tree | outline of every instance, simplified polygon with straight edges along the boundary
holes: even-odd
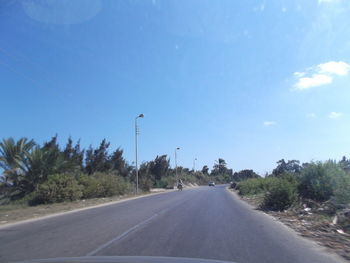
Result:
[[[59,146],[57,142],[57,138],[58,136],[56,133],[56,135],[52,137],[50,141],[44,143],[43,148],[46,149],[55,149],[59,151]]]
[[[75,146],[73,146],[73,141],[70,136],[69,138],[65,148],[62,154],[63,154],[64,160],[67,162],[67,166],[68,170],[74,172],[78,170],[82,170],[83,168],[84,150],[80,150],[80,141],[77,142]]]
[[[93,149],[91,145],[90,145],[87,151],[86,150],[85,163],[85,170],[88,174],[92,174],[94,171],[94,160]]]
[[[346,156],[343,156],[342,160],[340,161],[339,162],[340,167],[344,170],[346,171],[350,171],[350,159],[347,159]]]
[[[109,159],[110,165],[112,170],[117,171],[118,174],[124,177],[127,177],[130,173],[132,171],[132,167],[128,165],[126,161],[123,156],[123,150],[119,148],[117,148],[110,157]]]
[[[210,176],[212,176],[223,175],[228,173],[227,165],[225,160],[221,158],[219,158],[217,162],[214,164],[213,169],[211,172]]]
[[[214,165],[212,170],[210,174],[211,177],[215,177],[215,181],[225,183],[231,181],[232,177],[232,173],[233,173],[232,169],[228,169],[227,166],[225,159],[219,158],[217,162]]]
[[[30,153],[27,160],[26,165],[26,176],[23,181],[21,187],[24,192],[29,192],[34,191],[37,185],[47,180],[49,175],[63,173],[67,172],[71,170],[69,163],[65,161],[62,153],[58,151],[55,146],[47,147],[42,147],[36,146]]]
[[[74,150],[73,145],[73,141],[70,136],[68,139],[68,141],[64,150],[63,153],[65,160],[69,161],[70,160],[73,158]]]
[[[150,189],[154,184],[154,178],[151,172],[150,171],[150,162],[146,162],[141,164],[138,171],[139,179],[139,185],[141,189],[145,191],[149,191]]]
[[[4,170],[3,175],[3,179],[6,184],[9,184],[16,188],[25,175],[26,169],[26,164],[29,153],[34,146],[35,146],[35,142],[26,138],[21,138],[16,143],[13,138],[4,139],[0,144],[0,167]]]
[[[95,149],[95,150],[90,146],[86,153],[86,156],[85,161],[86,165],[85,169],[88,174],[92,174],[96,172],[106,172],[110,170],[111,168],[111,162],[109,161],[108,148],[110,144],[110,143],[105,140],[104,138],[100,144],[99,148]]]
[[[233,180],[236,181],[240,181],[253,178],[257,178],[261,177],[252,170],[245,169],[247,170],[242,170],[238,172],[235,172],[233,175]]]
[[[272,175],[275,176],[279,176],[285,173],[295,173],[300,174],[302,170],[302,166],[300,166],[300,161],[296,160],[290,160],[286,162],[284,161],[286,160],[282,159],[277,162],[278,166],[273,170]]]
[[[110,170],[110,166],[108,152],[108,148],[110,145],[110,143],[105,140],[107,139],[103,139],[99,147],[99,148],[94,151],[94,167],[95,171],[104,172]]]
[[[201,171],[204,175],[209,175],[209,167],[206,165],[204,165]]]
[[[170,165],[170,161],[171,160],[167,159],[167,155],[160,155],[162,156],[157,156],[154,161],[150,162],[150,171],[152,175],[154,175],[155,180],[162,180],[160,179],[164,176],[167,176]]]
[[[65,162],[63,154],[60,151],[57,141],[57,134],[50,141],[45,143],[43,147],[37,146],[34,148],[35,144],[33,140],[29,141],[25,138],[20,139],[16,144],[12,138],[3,141],[1,145],[1,166],[4,170],[4,181],[12,186],[12,197],[21,197],[35,190],[37,185],[47,180],[49,175],[55,173],[61,173],[69,171],[69,163]]]
[[[84,155],[85,151],[83,149],[82,151],[80,145],[80,141],[79,139],[74,148],[73,156],[72,157],[77,165],[80,167],[80,170],[83,170],[83,165]]]

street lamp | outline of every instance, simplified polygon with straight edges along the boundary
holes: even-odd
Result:
[[[175,169],[176,179],[176,183],[178,183],[177,167],[177,150],[181,150],[180,149],[178,146],[175,150]]]
[[[196,157],[193,161],[193,170],[195,173],[195,163],[197,159]]]
[[[139,118],[143,118],[144,116],[143,114],[139,114],[135,119],[135,157],[136,173],[136,194],[138,194],[138,150],[137,137],[139,133],[138,127],[137,124],[137,119]]]

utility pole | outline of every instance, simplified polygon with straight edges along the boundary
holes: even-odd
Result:
[[[136,168],[135,166],[136,174],[136,194],[138,194],[138,163],[138,142],[137,137],[139,133],[137,123],[137,119],[139,118],[143,118],[144,116],[143,114],[139,114],[135,119],[135,162]]]

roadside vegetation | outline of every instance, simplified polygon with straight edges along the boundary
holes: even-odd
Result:
[[[285,161],[283,159],[277,162],[277,166],[270,175],[269,173],[264,177],[256,177],[232,183],[231,187],[237,190],[244,200],[261,209],[273,216],[285,224],[291,227],[305,237],[310,238],[323,245],[350,261],[350,160],[344,157],[338,162],[330,160],[323,162],[313,162],[300,164],[300,162],[295,160]]]
[[[41,145],[26,138],[22,138],[17,141],[12,138],[3,139],[0,145],[0,205],[17,204],[32,205],[55,203],[85,199],[100,198],[130,194],[135,191],[135,167],[127,162],[123,156],[123,150],[119,148],[110,152],[110,143],[103,139],[97,149],[91,146],[87,149],[82,149],[79,141],[75,143],[70,137],[62,149],[57,141],[57,135],[50,140]],[[144,192],[148,192],[152,188],[173,188],[176,183],[175,169],[170,167],[170,158],[166,155],[161,155],[152,160],[141,164],[139,168],[139,187]],[[232,170],[227,168],[225,160],[219,158],[210,172],[209,166],[205,166],[198,172],[178,165],[177,174],[185,184],[194,183],[201,185],[213,181],[220,183],[227,183],[231,181],[232,175]]]
[[[233,186],[238,190],[240,195],[264,195],[261,204],[261,208],[269,210],[281,211],[287,209],[292,206],[297,204],[303,200],[311,200],[317,202],[331,202],[336,205],[341,206],[345,206],[349,204],[350,200],[350,161],[344,157],[340,162],[333,161],[304,163],[301,166],[299,161],[293,160],[286,162],[283,159],[277,162],[277,166],[272,173],[264,177],[252,178],[241,182]]]

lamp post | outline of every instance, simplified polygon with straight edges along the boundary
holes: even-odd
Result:
[[[139,114],[135,119],[135,159],[136,175],[136,194],[138,194],[138,144],[137,137],[139,133],[137,123],[137,119],[139,118],[143,118],[144,116],[143,114]]]
[[[178,182],[177,167],[177,150],[181,150],[180,149],[178,146],[175,150],[175,167],[176,181],[176,185]]]
[[[195,173],[195,163],[197,159],[196,157],[193,161],[193,170]]]

